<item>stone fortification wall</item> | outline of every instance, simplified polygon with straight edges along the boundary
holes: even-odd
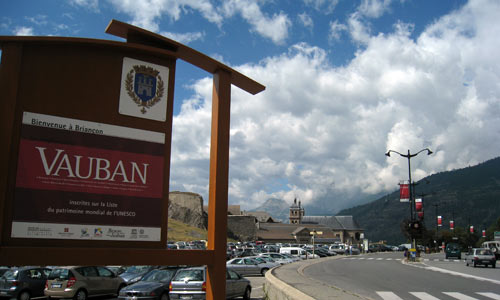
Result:
[[[253,216],[233,216],[229,215],[227,223],[228,231],[228,237],[241,241],[251,241],[255,240],[256,232],[256,218]]]
[[[179,192],[175,191],[169,193],[169,199],[168,212],[169,218],[180,221],[186,224],[203,229],[207,229],[207,214],[203,210],[203,198],[198,194],[186,192]]]

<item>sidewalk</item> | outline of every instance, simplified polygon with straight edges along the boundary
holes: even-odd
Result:
[[[266,281],[265,288],[268,299],[273,300],[287,299],[308,300],[321,300],[336,299],[359,300],[364,298],[351,292],[343,290],[334,286],[328,285],[323,282],[312,279],[306,276],[303,271],[308,267],[313,264],[325,262],[325,260],[331,260],[341,258],[341,256],[327,258],[306,260],[282,266],[274,269],[266,274]]]

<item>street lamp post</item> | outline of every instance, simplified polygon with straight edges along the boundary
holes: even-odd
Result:
[[[433,153],[429,148],[425,148],[413,154],[412,153],[411,154],[409,148],[407,154],[403,154],[397,151],[393,150],[389,150],[384,154],[389,157],[391,152],[398,154],[402,157],[403,157],[407,158],[408,162],[408,172],[409,180],[408,184],[410,201],[410,220],[412,224],[415,219],[414,213],[415,211],[415,198],[412,192],[411,170],[411,166],[410,162],[411,158],[416,156],[420,153],[424,151],[427,151],[427,155],[429,155]],[[413,238],[411,231],[410,232],[410,237],[412,241],[413,245],[412,245],[414,249],[416,248],[416,244],[414,239]]]

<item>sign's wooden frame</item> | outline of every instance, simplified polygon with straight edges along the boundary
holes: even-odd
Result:
[[[2,60],[0,66],[0,137],[2,141],[0,155],[0,265],[207,265],[207,299],[225,299],[225,277],[227,217],[231,86],[232,84],[252,94],[256,94],[264,90],[264,86],[233,69],[201,53],[177,42],[137,27],[113,19],[106,29],[107,33],[127,39],[126,43],[113,41],[73,38],[51,37],[22,37],[0,36],[0,47],[2,51]],[[52,240],[44,241],[21,241],[10,238],[9,223],[12,218],[11,208],[15,183],[15,174],[20,131],[19,127],[22,112],[29,109],[35,112],[61,114],[69,117],[78,116],[71,109],[79,109],[71,104],[54,107],[47,98],[45,103],[24,103],[17,100],[28,70],[25,59],[49,59],[35,56],[34,49],[44,49],[44,47],[61,47],[70,50],[83,48],[81,59],[91,60],[94,52],[105,51],[110,55],[109,59],[114,59],[113,53],[122,53],[168,66],[172,72],[169,81],[169,86],[167,122],[159,126],[153,121],[138,121],[108,114],[108,118],[116,117],[120,125],[166,132],[165,171],[166,189],[164,203],[165,210],[162,225],[162,243],[166,243],[168,187],[170,167],[171,122],[172,118],[175,63],[176,59],[181,59],[208,72],[213,74],[213,86],[208,217],[208,237],[207,250],[167,250],[165,244],[146,242],[108,242]],[[84,111],[90,121],[101,122],[106,115],[96,111],[95,107]]]

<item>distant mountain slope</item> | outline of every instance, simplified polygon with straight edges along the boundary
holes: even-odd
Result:
[[[275,198],[271,198],[267,200],[266,201],[266,202],[260,206],[250,211],[264,211],[270,214],[275,220],[280,221],[287,223],[289,219],[289,210],[290,204],[286,203],[284,200]]]
[[[436,216],[440,214],[443,218],[443,229],[449,229],[449,222],[453,217],[456,227],[466,228],[471,224],[477,230],[487,229],[500,215],[500,158],[496,158],[478,165],[462,169],[435,174],[427,177],[417,183],[416,190],[417,197],[423,193],[425,224],[428,229],[436,229]],[[385,240],[393,244],[405,242],[399,225],[402,221],[410,216],[409,203],[399,203],[399,191],[397,190],[370,203],[343,210],[337,215],[353,215],[355,219],[365,230],[365,236],[372,241]]]

